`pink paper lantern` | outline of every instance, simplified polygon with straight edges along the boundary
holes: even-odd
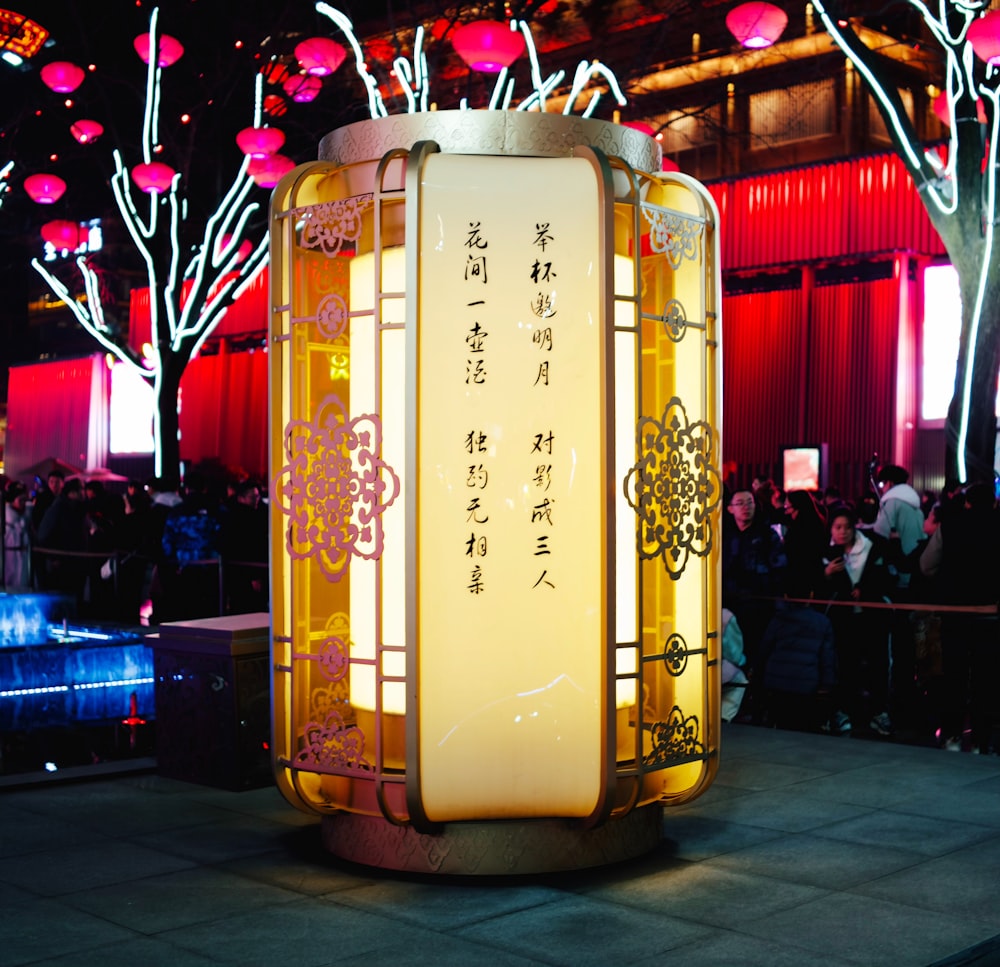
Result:
[[[98,122],[87,119],[80,119],[72,124],[70,130],[74,138],[81,144],[87,144],[92,143],[98,139],[104,132],[104,127]]]
[[[41,173],[27,177],[24,181],[24,188],[33,201],[40,204],[54,204],[64,193],[67,186],[64,180],[55,175],[46,173]]]
[[[621,122],[622,126],[636,130],[650,137],[656,138],[656,130],[650,125],[643,122]]]
[[[315,37],[303,41],[295,47],[295,56],[303,70],[308,74],[322,77],[333,73],[340,67],[346,57],[346,49],[340,44],[330,39],[321,37]]]
[[[267,127],[249,127],[240,131],[236,136],[237,145],[243,153],[253,158],[260,158],[276,153],[284,143],[285,135],[279,129]]]
[[[665,156],[661,160],[661,170],[665,172],[680,171],[680,166],[675,161]]]
[[[63,61],[55,61],[44,66],[39,73],[44,84],[52,90],[58,93],[69,93],[76,90],[85,78],[84,70],[71,62]]]
[[[948,95],[947,91],[942,91],[934,100],[932,106],[933,112],[943,124],[950,127],[951,121],[949,110]],[[977,119],[980,124],[986,124],[987,120],[984,103],[982,98],[977,98]]]
[[[490,73],[496,73],[509,66],[525,51],[525,41],[520,31],[511,30],[509,26],[501,22],[483,20],[466,24],[456,30],[452,38],[452,44],[455,50],[470,69]]]
[[[237,262],[242,262],[248,257],[254,247],[249,240],[244,240],[239,246],[236,252]],[[225,234],[219,239],[216,249],[216,255],[219,255],[230,243],[232,239],[232,234]]]
[[[184,53],[184,46],[175,38],[161,33],[158,37],[158,56],[157,63],[160,68],[167,67],[175,63]],[[136,37],[134,41],[134,48],[141,59],[148,64],[150,59],[150,34],[146,33]]]
[[[967,33],[967,38],[978,58],[989,63],[1000,59],[1000,11],[994,10],[987,13],[969,26]]]
[[[726,26],[741,45],[750,48],[761,48],[770,46],[778,40],[785,29],[788,21],[787,15],[781,8],[767,2],[748,2],[733,8],[726,17]]]
[[[273,188],[284,175],[295,168],[295,162],[286,156],[278,154],[273,154],[262,158],[252,159],[248,166],[248,173],[257,185],[264,188]]]
[[[56,249],[73,251],[80,245],[80,226],[75,222],[67,220],[53,220],[42,225],[40,233],[43,240],[53,245]]]
[[[283,89],[295,102],[304,103],[314,101],[322,87],[322,82],[318,76],[307,74],[297,74],[289,76],[283,83]]]
[[[174,169],[162,162],[150,162],[152,163],[135,165],[131,170],[132,181],[143,191],[149,193],[164,193],[170,188],[176,173]]]

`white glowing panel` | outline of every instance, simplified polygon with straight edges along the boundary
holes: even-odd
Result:
[[[111,453],[120,454],[152,453],[154,449],[153,420],[155,397],[152,386],[129,366],[117,362],[111,369],[109,448]]]
[[[588,816],[601,794],[608,620],[605,568],[610,487],[606,479],[605,327],[602,317],[601,223],[596,175],[584,159],[548,160],[431,155],[422,173],[417,344],[417,609],[420,787],[425,814],[431,821],[540,816]]]
[[[924,271],[924,309],[922,331],[921,404],[921,419],[926,422],[944,421],[955,389],[955,377],[961,325],[961,299],[957,272],[952,265],[928,266]],[[1000,413],[1000,387],[998,387],[997,408]]]

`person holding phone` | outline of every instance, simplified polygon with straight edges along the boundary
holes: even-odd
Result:
[[[827,609],[834,628],[840,683],[840,714],[850,720],[852,714],[869,721],[870,729],[882,735],[891,736],[893,729],[889,712],[890,635],[891,611],[863,607],[862,602],[885,602],[890,577],[881,548],[857,529],[857,519],[853,510],[845,506],[831,510],[829,522],[829,542],[822,559],[826,596],[832,603]],[[838,731],[849,731],[851,726],[840,721]],[[851,608],[849,601],[859,602]]]

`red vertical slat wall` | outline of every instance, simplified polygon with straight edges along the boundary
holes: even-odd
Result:
[[[797,442],[800,379],[804,378],[800,364],[801,341],[805,336],[801,322],[802,293],[798,288],[725,297],[723,303],[724,348],[723,357],[723,459],[745,467],[773,457],[779,445]],[[750,480],[737,480],[745,486]]]
[[[885,252],[904,251],[943,256],[944,249],[902,161],[892,153],[780,172],[751,176],[708,185],[720,208],[720,233],[724,271],[852,257]]]

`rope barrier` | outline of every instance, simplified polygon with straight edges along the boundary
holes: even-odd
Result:
[[[849,599],[828,599],[780,597],[782,598],[765,598],[760,600],[781,601],[828,607],[855,607],[875,609],[928,612],[940,614],[947,613],[982,614],[996,617],[998,613],[997,604],[981,605],[965,605],[929,604],[913,602],[869,601]]]

